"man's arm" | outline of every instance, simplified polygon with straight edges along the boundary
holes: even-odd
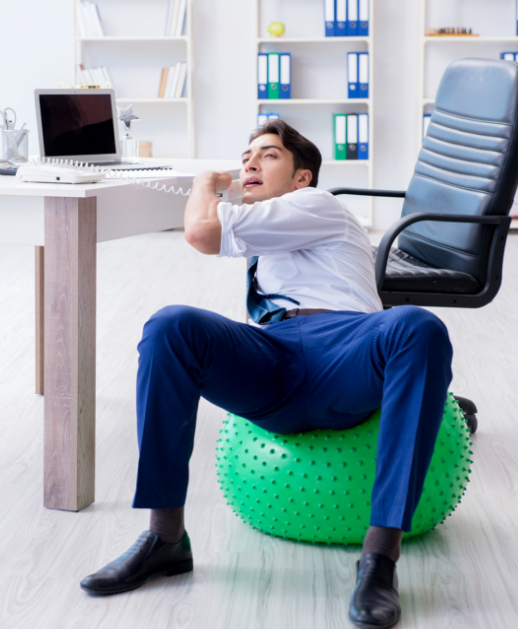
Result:
[[[215,255],[220,253],[222,228],[217,213],[217,206],[221,201],[216,194],[218,190],[226,190],[232,182],[231,174],[224,172],[206,172],[195,177],[186,207],[184,218],[185,237],[188,243],[203,254]]]

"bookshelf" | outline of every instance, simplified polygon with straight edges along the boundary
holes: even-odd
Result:
[[[373,188],[373,153],[374,143],[372,106],[374,93],[373,70],[373,0],[369,1],[369,37],[324,37],[324,0],[254,0],[255,4],[253,29],[254,39],[255,87],[257,83],[257,52],[290,52],[292,56],[291,99],[256,99],[252,129],[257,127],[257,113],[275,113],[315,143],[322,153],[323,160],[318,186],[324,189],[341,186]],[[369,160],[334,160],[333,113],[369,113]],[[347,94],[347,52],[369,52],[369,99],[348,99]],[[345,201],[366,229],[373,227],[373,199],[368,197],[351,197]],[[283,38],[270,37],[266,27],[273,21],[284,23],[287,29]]]
[[[132,134],[141,140],[153,141],[153,157],[195,158],[195,144],[193,80],[192,0],[187,0],[186,19],[186,34],[181,36],[164,36],[168,0],[150,0],[127,3],[123,0],[96,0],[106,34],[102,37],[82,37],[78,28],[77,1],[73,0],[74,50],[74,76],[76,65],[83,64],[87,67],[107,66],[114,84],[117,104],[126,107],[133,103],[133,112],[142,119],[132,125]],[[157,98],[162,68],[174,65],[178,61],[187,61],[186,96],[181,98]]]
[[[421,149],[423,136],[423,114],[432,112],[435,100],[435,94],[444,70],[454,60],[467,57],[481,57],[499,59],[501,51],[518,51],[518,38],[516,34],[516,0],[500,0],[497,6],[485,0],[472,0],[468,3],[457,0],[419,0],[418,101],[418,116],[417,151]],[[427,36],[428,28],[440,28],[448,26],[457,26],[472,28],[477,37],[453,36]]]

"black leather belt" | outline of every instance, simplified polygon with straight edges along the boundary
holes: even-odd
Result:
[[[295,317],[299,315],[309,315],[321,313],[326,312],[332,312],[332,310],[326,309],[322,309],[300,308],[295,309],[287,310],[282,320],[290,319]]]

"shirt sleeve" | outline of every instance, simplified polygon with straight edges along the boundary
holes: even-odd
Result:
[[[222,227],[221,244],[219,257],[242,257],[261,256],[281,252],[288,252],[343,242],[347,235],[347,216],[343,206],[335,197],[326,191],[313,188],[306,188],[273,199],[239,206],[226,202],[219,203],[217,210]]]

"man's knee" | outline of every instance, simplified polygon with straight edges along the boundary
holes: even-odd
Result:
[[[437,349],[452,354],[452,348],[447,329],[443,322],[435,315],[427,310],[416,306],[402,306],[391,309],[391,326],[396,334],[400,342],[409,341],[416,343],[422,346],[423,351],[427,349]]]
[[[200,313],[200,309],[184,305],[171,305],[161,309],[151,316],[144,326],[143,334],[141,343],[161,343],[169,339],[180,336],[183,337],[188,333],[193,326],[199,326]]]

